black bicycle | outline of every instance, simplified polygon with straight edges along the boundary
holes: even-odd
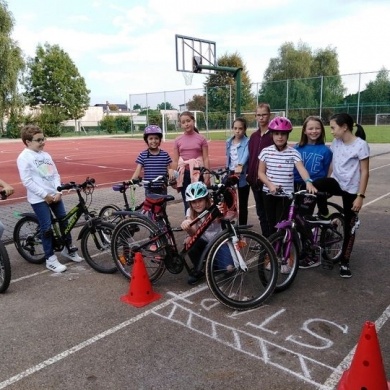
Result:
[[[0,293],[4,293],[8,288],[11,280],[11,266],[8,253],[6,248],[1,239],[0,242]],[[8,199],[7,198],[7,196],[4,190],[0,191],[0,195],[2,200]]]
[[[143,208],[146,204],[150,212],[146,215],[140,212],[120,211],[116,212],[127,217],[117,224],[114,230],[112,238],[112,255],[118,268],[123,275],[130,280],[136,252],[141,252],[148,275],[152,282],[156,282],[164,273],[166,269],[173,274],[178,274],[185,268],[189,274],[194,273],[199,274],[201,269],[194,270],[187,263],[185,259],[187,254],[214,220],[221,217],[218,204],[227,202],[232,199],[232,189],[238,181],[235,176],[222,183],[210,187],[213,202],[209,209],[205,210],[193,223],[201,222],[195,235],[190,238],[184,245],[183,249],[179,252],[174,233],[182,229],[172,227],[166,211],[165,204],[175,198],[171,195],[150,195],[146,197]],[[225,305],[231,308],[241,310],[251,309],[260,306],[273,292],[277,278],[277,261],[275,253],[267,239],[250,229],[251,225],[237,226],[228,219],[222,219],[222,231],[208,245],[203,253],[203,259],[199,262],[200,268],[204,267],[207,283],[215,298]],[[233,267],[229,271],[224,267],[220,266],[218,253],[222,247],[228,248],[233,261]],[[202,168],[202,173],[207,172],[215,176],[219,176],[227,171],[212,171]],[[250,249],[255,246],[260,250],[254,252]],[[269,270],[264,269],[267,263]]]
[[[111,236],[115,225],[103,221],[87,208],[92,201],[92,196],[95,186],[95,180],[91,178],[87,178],[85,182],[78,184],[71,182],[62,185],[57,188],[58,191],[71,190],[75,190],[78,197],[78,204],[71,209],[61,221],[52,214],[52,233],[53,247],[55,251],[62,251],[66,244],[66,237],[76,225],[83,215],[86,222],[80,231],[77,239],[81,241],[81,249],[83,257],[90,266],[97,271],[103,273],[115,273],[117,269],[111,257]],[[17,250],[24,259],[31,263],[40,264],[45,261],[45,256],[42,244],[41,235],[38,219],[34,213],[21,213],[22,218],[16,223],[13,234],[14,243]],[[82,194],[82,192],[85,196],[85,200]]]

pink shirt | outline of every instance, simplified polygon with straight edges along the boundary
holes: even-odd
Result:
[[[184,160],[196,159],[203,156],[203,147],[208,147],[207,141],[203,135],[202,135],[195,132],[191,134],[184,134],[176,138],[174,144],[175,148],[177,148],[180,157]]]

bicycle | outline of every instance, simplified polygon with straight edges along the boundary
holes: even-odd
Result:
[[[52,213],[52,233],[53,247],[55,251],[62,251],[66,244],[65,238],[77,224],[82,215],[86,222],[79,233],[77,240],[80,240],[82,254],[87,263],[95,270],[102,273],[115,273],[117,269],[110,255],[111,235],[114,228],[113,224],[103,221],[87,208],[92,201],[92,196],[95,186],[95,180],[91,178],[87,178],[85,182],[78,184],[71,182],[62,185],[57,188],[58,191],[71,190],[75,190],[78,197],[78,204],[71,209],[62,220],[57,219]],[[40,264],[46,261],[41,239],[41,234],[38,219],[34,213],[20,213],[21,218],[15,225],[13,235],[14,243],[19,254],[27,261],[34,264]],[[85,200],[81,193],[84,192]]]
[[[336,262],[341,258],[344,235],[344,219],[341,206],[331,202],[327,202],[330,206],[335,208],[337,212],[331,214],[328,221],[318,221],[314,218],[310,218],[301,214],[299,210],[304,200],[310,198],[314,198],[328,195],[323,193],[311,194],[304,190],[302,190],[289,194],[279,189],[275,196],[285,196],[292,200],[289,208],[288,219],[278,222],[276,226],[278,230],[268,238],[276,253],[278,261],[278,280],[275,288],[275,292],[280,292],[286,290],[293,282],[297,274],[299,266],[299,260],[303,255],[314,251],[316,255],[320,257],[323,267],[327,266],[327,262]]]
[[[11,266],[8,253],[6,247],[2,241],[1,239],[0,241],[0,293],[4,293],[8,288],[11,280]],[[5,191],[3,190],[4,191],[0,191],[0,195],[2,200],[8,199]]]
[[[166,270],[174,274],[180,273],[185,268],[189,275],[193,272],[198,272],[202,269],[193,270],[187,263],[185,256],[215,219],[222,216],[218,208],[218,202],[225,202],[231,189],[237,183],[237,178],[229,178],[226,182],[211,186],[212,205],[194,220],[193,224],[202,221],[196,233],[184,244],[183,249],[179,251],[174,233],[182,230],[171,226],[165,207],[166,203],[174,199],[172,195],[155,195],[146,197],[145,202],[153,206],[151,215],[147,216],[138,212],[124,211],[115,212],[127,216],[122,221],[115,227],[112,238],[112,256],[119,270],[126,278],[130,279],[134,262],[135,253],[141,252],[149,278],[154,283],[161,278]],[[236,226],[228,219],[221,219],[222,230],[206,248],[203,253],[199,268],[205,267],[205,274],[207,283],[212,293],[218,301],[230,308],[241,310],[252,309],[261,305],[273,292],[277,278],[277,262],[275,253],[268,240],[259,234],[249,229],[250,225]],[[227,245],[232,256],[235,269],[229,272],[225,269],[220,269],[216,254],[223,245]],[[219,176],[227,171],[213,171],[203,168],[202,173],[207,172],[215,176]],[[255,253],[249,249],[255,245],[259,245],[259,251]],[[269,271],[265,271],[265,258],[269,261],[270,267]],[[267,277],[263,276],[267,272]]]

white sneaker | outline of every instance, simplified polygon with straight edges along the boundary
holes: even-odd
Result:
[[[56,273],[60,273],[66,271],[67,269],[67,267],[59,262],[56,255],[52,255],[49,259],[46,260],[46,268]]]
[[[80,262],[84,260],[83,258],[78,255],[77,251],[69,253],[67,248],[66,247],[61,251],[61,255],[75,262]]]

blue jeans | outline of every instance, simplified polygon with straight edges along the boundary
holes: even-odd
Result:
[[[65,207],[62,200],[56,203],[48,204],[45,201],[31,205],[38,220],[40,228],[41,234],[42,243],[46,259],[50,257],[54,254],[54,250],[52,241],[51,216],[51,212],[59,219],[64,217],[66,214]],[[69,233],[66,237],[66,244],[68,248],[71,244],[72,240]],[[61,229],[65,228],[67,224],[66,223],[61,225]]]

